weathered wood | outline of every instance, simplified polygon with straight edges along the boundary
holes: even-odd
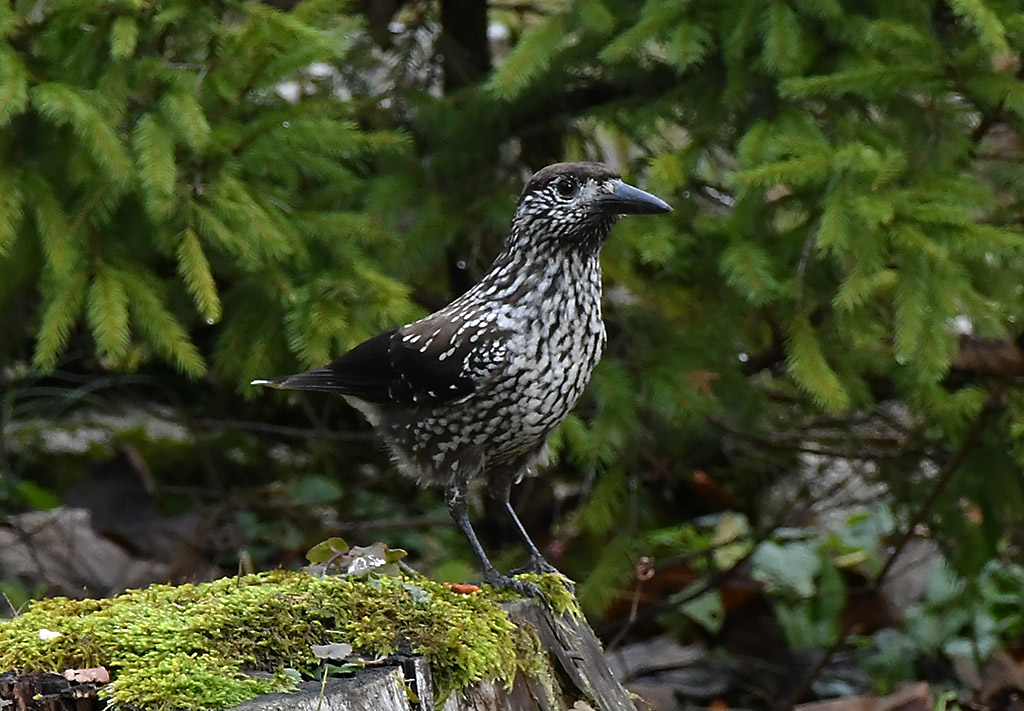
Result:
[[[518,624],[529,624],[537,629],[543,647],[552,658],[552,664],[557,671],[566,675],[579,694],[577,698],[588,702],[598,711],[637,711],[629,694],[614,677],[605,660],[603,650],[592,630],[583,618],[574,618],[568,615],[556,616],[546,607],[526,600],[505,605],[512,620]]]
[[[264,695],[235,707],[237,711],[389,711],[410,711],[416,707],[411,706],[409,696],[406,691],[405,678],[401,665],[364,670],[350,678],[329,678],[323,686],[318,682],[303,682],[296,693]],[[432,702],[430,707],[419,706],[420,711],[434,711]]]
[[[630,695],[616,680],[605,661],[602,648],[585,620],[556,615],[547,607],[531,601],[520,601],[504,605],[515,624],[534,626],[551,663],[551,678],[528,678],[519,673],[510,690],[495,682],[481,682],[450,696],[440,708],[435,703],[429,663],[423,658],[397,659],[391,664],[360,671],[351,678],[330,678],[322,691],[319,682],[305,682],[297,693],[264,696],[236,707],[236,711],[349,711],[574,711],[590,708],[596,711],[637,711]]]

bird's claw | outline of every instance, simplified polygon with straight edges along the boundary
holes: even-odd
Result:
[[[531,556],[528,562],[525,566],[511,571],[512,576],[524,573],[553,574],[558,575],[562,583],[571,594],[575,595],[575,586],[572,581],[542,556]]]
[[[513,575],[524,573],[530,573],[547,574],[552,573],[561,575],[560,571],[546,560],[543,556],[531,556],[525,566],[516,569],[512,571]]]
[[[546,599],[540,587],[535,583],[499,573],[495,570],[490,570],[485,575],[485,582],[496,588],[507,589],[517,592],[522,595],[544,600]]]

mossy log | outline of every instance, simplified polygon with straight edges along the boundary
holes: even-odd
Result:
[[[191,585],[156,585],[103,599],[52,598],[34,601],[16,618],[0,622],[0,672],[11,671],[9,694],[0,685],[0,709],[19,698],[34,700],[17,707],[19,711],[49,711],[60,707],[34,703],[40,694],[82,711],[83,693],[98,704],[108,698],[113,707],[160,711],[209,711],[250,703],[249,709],[306,708],[395,710],[440,708],[455,711],[515,709],[629,711],[635,707],[610,673],[599,645],[559,575],[535,575],[529,578],[543,589],[548,604],[509,599],[508,593],[485,587],[465,590],[414,575],[314,576],[304,572],[271,571]],[[298,683],[296,677],[317,679],[325,668],[321,655],[334,646],[353,676],[328,677],[326,684]],[[282,698],[259,695],[292,691]],[[34,672],[57,672],[37,680]]]
[[[423,657],[396,658],[392,664],[365,669],[350,677],[328,679],[325,685],[306,681],[297,693],[264,695],[236,707],[236,711],[417,711],[626,711],[637,711],[630,695],[615,679],[605,661],[600,644],[585,621],[568,613],[559,615],[544,605],[524,600],[502,605],[516,625],[528,625],[535,630],[550,664],[548,670],[539,670],[532,677],[520,670],[510,687],[499,681],[479,682],[451,694],[441,705],[435,702],[430,663]]]

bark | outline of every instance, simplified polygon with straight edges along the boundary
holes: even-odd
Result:
[[[601,645],[585,621],[555,615],[549,608],[531,601],[508,603],[506,609],[514,622],[534,626],[550,659],[552,673],[549,678],[530,678],[520,674],[508,690],[501,683],[482,682],[452,694],[442,705],[435,700],[429,662],[421,657],[395,659],[392,663],[361,671],[352,677],[329,679],[322,691],[320,683],[306,682],[298,693],[267,695],[238,706],[235,711],[394,711],[569,711],[590,708],[596,711],[637,711],[630,695],[616,680],[605,661]],[[550,697],[552,686],[556,697]]]

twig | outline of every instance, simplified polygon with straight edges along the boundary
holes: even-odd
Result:
[[[781,518],[747,536],[737,536],[721,542],[712,544],[697,551],[692,551],[684,555],[672,557],[661,562],[662,568],[702,557],[710,557],[716,550],[748,540],[750,541],[750,548],[726,569],[718,571],[709,576],[706,581],[686,594],[648,606],[642,611],[631,610],[630,616],[622,623],[607,646],[609,650],[618,646],[633,626],[640,622],[648,621],[668,609],[675,608],[701,596],[718,587],[750,559],[760,544],[767,540],[783,523]],[[607,631],[602,633],[602,637],[607,636],[614,627],[610,627]],[[657,567],[652,564],[652,571]]]
[[[340,432],[323,429],[296,427],[238,420],[202,419],[197,419],[192,422],[198,426],[210,429],[218,429],[243,430],[263,434],[269,434],[299,438],[326,438],[341,441],[369,441],[373,439],[372,432]]]
[[[393,519],[386,519],[362,521],[344,522],[331,526],[337,530],[342,531],[363,532],[372,530],[397,528],[401,529],[443,527],[449,527],[455,525],[450,517],[436,517],[422,516]]]
[[[1002,391],[996,391],[991,393],[959,448],[943,467],[930,495],[915,512],[902,535],[880,570],[866,585],[866,589],[876,589],[881,585],[908,544],[918,527],[928,516],[936,503],[979,440],[993,413],[1002,400]],[[805,694],[832,658],[845,643],[855,623],[851,620],[843,624],[833,642],[824,652],[818,661],[800,682],[794,692],[783,702],[776,707],[779,711],[791,711]]]

